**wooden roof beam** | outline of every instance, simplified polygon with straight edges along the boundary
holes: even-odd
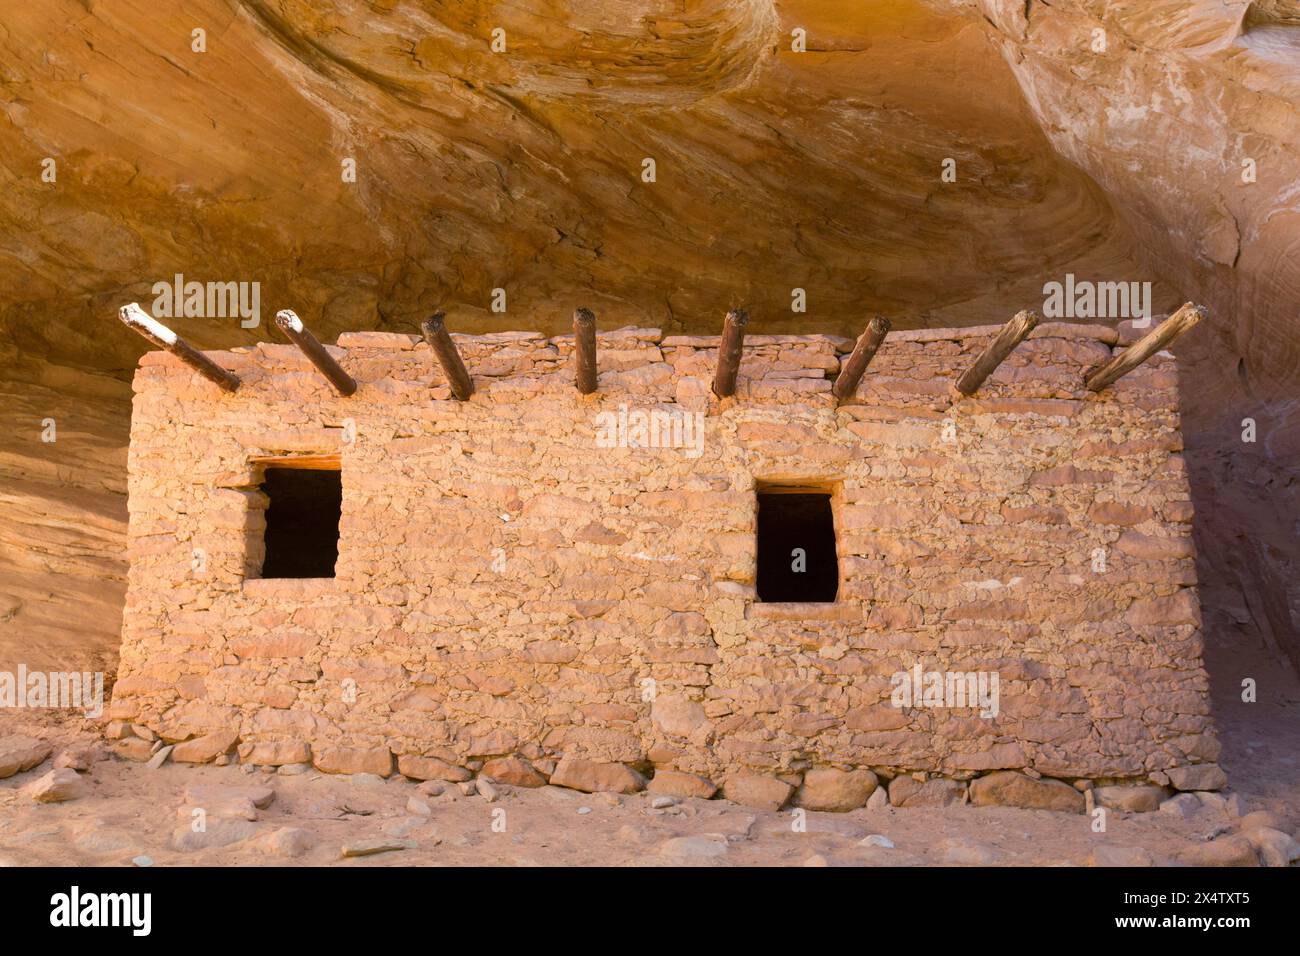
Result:
[[[748,321],[748,313],[742,309],[728,311],[724,321],[724,326],[719,345],[718,362],[712,389],[715,395],[721,398],[732,396],[735,392],[737,375],[743,351],[745,331]]]
[[[580,393],[586,395],[595,392],[597,388],[597,364],[596,319],[590,309],[580,308],[574,312],[573,322],[575,341],[575,386]]]
[[[882,343],[891,327],[889,320],[880,315],[870,321],[864,331],[858,338],[851,354],[844,362],[832,388],[832,392],[838,403],[853,396],[866,369]]]
[[[201,352],[191,346],[174,332],[144,312],[137,303],[131,303],[119,309],[119,317],[124,324],[155,345],[169,352],[191,368],[226,391],[232,393],[238,390],[241,382],[237,376],[219,366]]]
[[[465,401],[472,395],[474,388],[472,381],[454,343],[445,327],[445,313],[439,310],[421,324],[421,329],[424,339],[432,348],[446,377],[453,395],[460,401]]]
[[[1153,330],[1100,367],[1085,375],[1085,386],[1092,391],[1099,392],[1144,362],[1157,352],[1163,350],[1179,337],[1199,323],[1208,314],[1204,308],[1188,302]]]
[[[970,397],[1023,340],[1027,337],[1040,320],[1038,314],[1032,310],[1022,310],[1006,323],[997,335],[955,384],[955,398]]]
[[[275,323],[281,330],[303,353],[341,395],[346,397],[355,393],[357,385],[354,379],[348,375],[292,310],[282,310],[276,313]]]

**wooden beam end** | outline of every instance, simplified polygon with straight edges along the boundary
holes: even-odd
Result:
[[[445,314],[442,310],[438,310],[421,322],[421,330],[426,338],[430,336],[435,335],[445,330]]]

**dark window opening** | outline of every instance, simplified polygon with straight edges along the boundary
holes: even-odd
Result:
[[[261,577],[266,578],[334,578],[337,559],[342,492],[340,471],[285,467],[266,467],[261,490],[270,497],[266,512],[265,553]]]
[[[768,489],[758,493],[757,589],[760,602],[834,602],[837,594],[839,577],[830,493]]]

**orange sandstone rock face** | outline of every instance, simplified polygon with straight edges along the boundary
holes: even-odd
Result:
[[[1171,360],[1159,356],[1098,396],[1084,391],[1073,343],[1114,341],[1111,329],[1038,330],[992,376],[976,401],[957,403],[895,385],[952,380],[989,342],[993,329],[950,330],[886,339],[855,399],[837,407],[829,387],[849,341],[826,336],[754,336],[742,364],[736,400],[709,396],[718,340],[630,329],[599,337],[600,349],[638,355],[600,374],[598,392],[581,398],[572,387],[571,339],[526,335],[456,336],[477,386],[471,401],[454,402],[428,346],[370,335],[337,352],[359,391],[343,400],[288,345],[208,354],[244,379],[238,393],[222,394],[165,353],[149,353],[136,374],[131,456],[131,565],[120,674],[109,715],[195,754],[226,752],[237,734],[244,763],[313,763],[321,770],[461,781],[476,771],[505,782],[632,792],[659,770],[664,794],[722,791],[743,804],[848,809],[871,797],[877,769],[959,776],[1026,769],[1049,777],[1133,779],[1186,767],[1185,780],[1211,783],[1218,746],[1209,719],[1187,519],[1188,489],[1175,447],[1179,427]],[[833,604],[765,604],[756,598],[757,482],[813,484],[830,489],[840,587]],[[266,506],[259,469],[298,456],[339,458],[343,494],[335,578],[260,579]],[[996,675],[996,707],[919,694],[895,707],[899,673]],[[891,803],[934,798],[906,793],[900,776],[888,788]],[[1082,448],[1099,445],[1084,468],[1070,468]]]
[[[176,331],[207,347],[264,339],[274,309],[291,307],[320,334],[383,327],[410,329],[435,306],[449,307],[457,328],[562,330],[577,303],[591,306],[602,321],[711,332],[726,307],[744,301],[765,330],[859,332],[867,310],[907,312],[935,324],[994,320],[1041,298],[1042,269],[1154,279],[1132,265],[1139,250],[1100,189],[1052,150],[1015,80],[977,24],[919,1],[621,0],[617,2],[306,0],[197,0],[182,11],[131,3],[110,12],[69,0],[9,9],[0,48],[7,88],[18,91],[0,126],[0,149],[20,171],[0,194],[0,227],[23,240],[23,249],[0,258],[0,285],[15,306],[0,322],[27,351],[121,370],[140,354],[139,343],[99,324],[126,299],[152,300],[154,282],[260,281],[263,324],[247,330],[237,318],[181,318]],[[507,314],[490,312],[495,288],[505,289]],[[807,312],[791,311],[794,288],[807,292]],[[58,162],[54,184],[40,178],[45,158]],[[956,182],[941,181],[945,158],[957,163]],[[194,51],[193,30],[206,29],[205,51]]]

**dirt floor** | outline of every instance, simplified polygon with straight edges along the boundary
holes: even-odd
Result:
[[[0,782],[0,865],[245,865],[382,866],[405,865],[831,865],[1171,865],[1214,862],[1242,845],[1243,820],[1212,801],[1184,818],[1164,811],[1140,813],[1109,812],[1105,833],[1094,833],[1089,816],[997,807],[899,808],[833,813],[798,813],[757,811],[718,800],[686,800],[658,809],[650,793],[619,797],[547,787],[535,791],[498,786],[494,801],[447,783],[441,796],[430,796],[405,778],[245,773],[242,768],[165,764],[158,769],[107,755],[83,774],[84,795],[62,803],[37,804],[21,788],[50,770],[51,760]],[[1222,718],[1228,772],[1247,812],[1264,809],[1275,812],[1291,834],[1300,818],[1294,701],[1282,716],[1248,710]],[[89,722],[48,713],[5,717],[4,732],[33,735],[63,747],[101,747]],[[342,851],[372,841],[401,848],[345,859]],[[243,798],[265,799],[250,788],[271,788],[275,798],[258,810]],[[228,792],[200,789],[208,784],[242,789]]]

